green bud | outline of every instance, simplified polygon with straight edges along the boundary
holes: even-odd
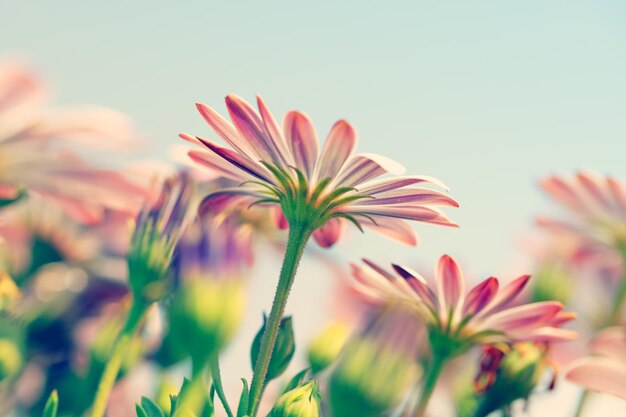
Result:
[[[543,301],[558,301],[565,304],[569,301],[572,293],[572,280],[565,267],[557,264],[545,264],[537,272],[533,281],[534,283],[531,296],[532,300],[536,302]]]
[[[310,381],[293,389],[280,396],[273,408],[268,417],[318,417],[320,414],[320,397],[318,384],[314,381]]]
[[[0,381],[16,376],[22,368],[23,362],[23,357],[19,348],[13,340],[5,338],[0,339]]]
[[[295,352],[295,345],[292,319],[290,316],[281,319],[277,336],[267,372],[266,381],[269,381],[278,377],[285,371],[293,357]],[[262,338],[266,328],[266,319],[264,316],[264,322],[261,328],[255,336],[251,349],[251,358],[252,368],[254,369],[259,352]]]
[[[173,349],[191,357],[194,364],[199,366],[206,363],[211,357],[219,352],[231,339],[239,325],[242,317],[244,304],[244,293],[242,283],[238,280],[214,281],[203,279],[195,279],[185,284],[175,295],[169,308],[170,332]]]
[[[336,360],[344,346],[350,334],[350,328],[344,323],[336,321],[329,324],[318,336],[313,339],[308,348],[307,356],[311,369],[314,374],[319,372],[325,369],[329,366]]]
[[[157,200],[143,207],[137,217],[127,256],[130,288],[135,299],[148,304],[160,300],[171,291],[173,284],[173,276],[170,269],[175,246],[191,216],[193,210],[190,209],[194,192],[193,185],[187,175],[180,174],[165,181]]]
[[[178,389],[172,382],[167,375],[163,375],[159,384],[155,398],[155,401],[159,408],[164,411],[164,415],[169,415],[171,410],[171,402],[170,398],[178,393]]]
[[[350,342],[343,353],[331,377],[330,384],[330,403],[334,417],[374,417],[392,408],[397,404],[408,387],[415,381],[418,374],[418,369],[414,359],[389,347],[381,346],[378,341],[363,338]]]
[[[549,363],[546,356],[546,347],[536,343],[525,342],[514,344],[501,358],[494,361],[492,355],[487,354],[484,362],[492,364],[491,369],[482,369],[490,382],[480,400],[476,416],[485,416],[494,411],[507,407],[516,400],[528,398],[535,388]],[[488,377],[491,371],[493,377]],[[503,354],[499,353],[496,357]]]

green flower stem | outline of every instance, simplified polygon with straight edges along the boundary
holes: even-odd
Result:
[[[113,348],[111,355],[108,360],[100,380],[92,408],[92,417],[104,417],[108,399],[113,386],[116,380],[125,355],[128,351],[128,348],[134,338],[135,332],[145,313],[148,307],[146,304],[133,301],[127,316],[126,321],[118,336]]]
[[[221,375],[218,358],[214,357],[210,362],[210,368],[216,393],[221,402],[228,417],[233,417],[232,411],[227,401],[222,384]]]
[[[265,384],[265,380],[271,356],[279,328],[280,321],[283,315],[290,290],[294,281],[297,269],[305,247],[312,233],[312,227],[306,222],[290,224],[288,240],[282,267],[271,310],[262,339],[257,361],[254,369],[250,392],[248,412],[249,417],[255,417],[258,409]]]
[[[418,402],[415,408],[413,415],[415,417],[423,417],[442,371],[449,358],[448,356],[433,349],[433,355],[431,360],[426,369],[422,384],[422,388],[420,393]]]

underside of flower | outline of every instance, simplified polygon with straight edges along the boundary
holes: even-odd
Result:
[[[239,187],[225,189],[208,196],[201,207],[236,204],[253,205],[272,205],[280,210],[277,220],[280,226],[296,224],[310,228],[317,243],[324,247],[332,246],[340,237],[345,222],[353,222],[359,229],[370,228],[382,234],[413,246],[418,242],[415,233],[406,221],[411,220],[453,227],[458,226],[445,216],[438,206],[458,207],[458,203],[445,193],[415,185],[434,185],[446,188],[438,179],[426,176],[397,176],[404,172],[404,168],[390,159],[374,154],[354,154],[357,140],[356,130],[344,120],[338,121],[332,128],[321,151],[313,124],[306,114],[295,111],[287,112],[281,129],[262,100],[258,98],[259,113],[249,103],[237,96],[231,95],[225,99],[233,124],[204,104],[197,104],[199,112],[215,132],[230,145],[231,149],[218,145],[204,138],[181,134],[181,138],[200,146],[203,150],[193,150],[188,153],[193,161],[237,182]],[[388,174],[395,175],[387,178],[379,178]]]
[[[372,301],[388,303],[403,302],[410,304],[430,329],[430,342],[432,347],[441,351],[449,351],[450,355],[455,356],[475,345],[500,341],[521,340],[565,340],[575,338],[576,333],[558,327],[574,318],[574,314],[562,312],[563,304],[556,302],[541,302],[514,306],[513,302],[525,287],[530,277],[526,275],[518,278],[500,290],[498,278],[491,277],[475,286],[466,294],[464,279],[460,268],[454,259],[444,254],[439,260],[435,273],[437,278],[436,291],[432,290],[425,278],[408,268],[393,264],[393,272],[389,272],[370,261],[365,260],[365,266],[353,265],[354,288],[361,294]]]

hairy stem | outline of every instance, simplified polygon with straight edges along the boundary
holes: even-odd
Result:
[[[109,396],[118,375],[121,365],[135,334],[136,329],[144,315],[147,308],[145,304],[134,301],[133,302],[127,316],[126,321],[117,338],[110,356],[101,377],[96,393],[92,408],[92,417],[103,417],[105,412]]]
[[[283,315],[290,290],[292,286],[300,260],[307,242],[312,232],[311,227],[304,221],[300,224],[290,224],[288,241],[282,267],[271,310],[261,342],[259,353],[254,369],[250,392],[248,412],[249,417],[255,417],[257,412],[264,388],[267,371],[279,328],[280,321]]]

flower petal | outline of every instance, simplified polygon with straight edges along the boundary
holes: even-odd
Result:
[[[366,218],[359,220],[359,223],[364,227],[405,244],[413,246],[417,245],[417,235],[414,229],[404,220],[390,218],[378,217],[375,223]]]
[[[465,285],[462,273],[458,264],[453,258],[447,255],[443,255],[439,260],[436,268],[435,275],[437,279],[437,289],[438,297],[441,308],[441,312],[445,318],[450,310],[455,310],[463,304],[462,299],[465,291],[464,287]]]
[[[244,171],[230,163],[220,156],[210,151],[190,150],[187,155],[195,162],[211,169],[222,175],[240,182],[255,178],[254,176],[249,175]]]
[[[573,363],[571,369],[567,372],[566,377],[568,380],[581,385],[590,390],[606,393],[626,399],[626,368],[623,363],[606,358],[593,358],[591,357],[578,360]]]
[[[239,96],[229,94],[226,98],[226,103],[231,119],[235,125],[236,129],[254,151],[259,159],[267,162],[272,161],[276,163],[284,163],[277,146],[269,135],[261,118],[252,106]]]
[[[435,294],[428,286],[425,279],[422,276],[408,268],[396,264],[392,264],[394,269],[410,286],[413,291],[427,304],[435,311],[438,309],[439,303]]]
[[[357,138],[356,131],[350,124],[342,119],[334,124],[326,140],[318,163],[317,178],[321,180],[328,178],[334,178],[341,169],[345,163],[352,154],[356,146]]]
[[[292,153],[296,167],[302,171],[307,178],[311,178],[313,174],[318,156],[318,140],[312,123],[310,119],[306,114],[295,111],[290,111],[285,115],[284,122],[284,131],[288,145]]]
[[[405,177],[401,177],[387,178],[371,181],[366,184],[362,184],[359,188],[360,192],[369,195],[374,195],[388,191],[405,187],[411,185],[420,183],[435,184],[447,191],[448,187],[444,183],[433,177],[425,176],[409,176]]]
[[[263,122],[268,133],[273,140],[280,155],[286,165],[293,165],[294,163],[283,134],[279,125],[260,96],[257,94],[257,103]]]
[[[538,302],[505,309],[492,315],[485,319],[484,324],[490,328],[495,330],[499,330],[507,332],[517,330],[523,328],[537,326],[538,324],[546,322],[562,310],[563,306],[560,302],[548,301],[546,302]]]
[[[345,164],[343,169],[339,172],[335,182],[337,187],[342,186],[352,187],[379,176],[389,173],[395,175],[399,175],[403,173],[404,169],[401,165],[390,159],[376,154],[360,154],[353,157]]]
[[[481,311],[493,298],[496,294],[499,287],[499,283],[497,279],[493,277],[491,277],[477,285],[468,293],[463,309],[463,316],[468,315],[474,315]]]
[[[234,149],[246,157],[253,160],[260,160],[259,156],[251,149],[249,144],[239,134],[235,127],[230,124],[230,122],[223,117],[217,112],[207,105],[201,103],[197,103],[196,106],[201,115],[211,128]]]
[[[236,152],[226,148],[222,147],[202,138],[197,137],[206,147],[219,156],[244,172],[270,184],[275,184],[265,173],[265,169],[259,165]]]
[[[339,239],[342,235],[345,229],[346,225],[344,219],[334,218],[328,221],[325,225],[317,229],[312,235],[315,241],[323,248],[328,248],[334,245]]]
[[[403,188],[401,189],[393,190],[377,194],[373,199],[361,201],[359,204],[364,205],[385,205],[400,204],[415,203],[421,205],[433,205],[458,207],[459,205],[454,199],[447,195],[437,191],[423,188]]]

